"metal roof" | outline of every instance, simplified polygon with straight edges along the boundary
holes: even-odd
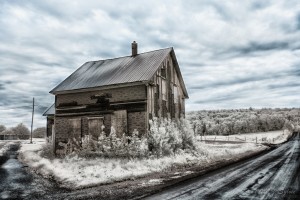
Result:
[[[53,103],[51,106],[47,108],[45,112],[44,111],[43,116],[54,115],[55,113],[55,106]]]
[[[149,81],[153,76],[160,66],[163,61],[166,57],[173,49],[172,47],[153,51],[138,54],[135,56],[130,56],[122,57],[111,59],[87,62],[74,72],[56,87],[49,92],[54,94],[54,93],[58,92],[78,89],[89,88],[118,84],[138,82]]]

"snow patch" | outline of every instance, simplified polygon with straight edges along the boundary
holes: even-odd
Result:
[[[221,162],[225,160],[231,159],[241,154],[249,154],[263,150],[267,148],[263,145],[252,143],[226,144],[209,144],[196,140],[195,144],[197,148],[195,151],[182,151],[174,155],[160,157],[138,158],[84,158],[76,156],[70,157],[49,159],[42,156],[42,148],[46,141],[34,142],[33,144],[27,143],[22,143],[19,152],[21,161],[37,172],[45,177],[50,177],[55,179],[63,186],[69,188],[79,188],[104,184],[127,180],[133,180],[139,177],[144,177],[150,174],[167,171],[177,166],[182,167],[198,166],[209,167],[210,163],[215,162]],[[159,184],[157,180],[154,179],[144,184]],[[193,173],[192,171],[187,171],[183,174],[186,175]],[[173,173],[175,176],[180,174]]]

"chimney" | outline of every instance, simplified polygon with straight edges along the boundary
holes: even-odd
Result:
[[[136,41],[133,41],[132,45],[131,43],[132,49],[132,56],[136,56],[138,53],[138,43],[137,45]]]

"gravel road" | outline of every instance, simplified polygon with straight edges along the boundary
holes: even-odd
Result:
[[[154,195],[147,197],[146,199],[221,199],[300,199],[300,142],[299,133],[294,133],[291,139],[268,153],[253,159],[222,169],[216,171],[173,186]]]

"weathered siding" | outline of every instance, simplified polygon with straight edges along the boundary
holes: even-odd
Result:
[[[184,117],[184,96],[183,92],[182,87],[178,79],[178,75],[175,69],[173,61],[171,57],[172,56],[168,56],[161,65],[160,68],[152,79],[153,83],[148,86],[148,102],[147,111],[150,117],[155,116],[160,117],[177,118]],[[150,99],[154,99],[151,102]],[[177,89],[177,92],[174,90]]]
[[[111,89],[95,91],[85,92],[79,92],[68,94],[60,94],[56,95],[57,97],[56,106],[58,106],[62,103],[65,103],[76,102],[80,105],[85,104],[92,104],[96,102],[96,100],[95,99],[91,99],[91,96],[106,93],[108,93],[112,95],[111,99],[110,97],[110,102],[128,101],[133,100],[137,100],[146,99],[146,90],[145,85],[140,85],[136,86],[128,87],[123,87]]]

